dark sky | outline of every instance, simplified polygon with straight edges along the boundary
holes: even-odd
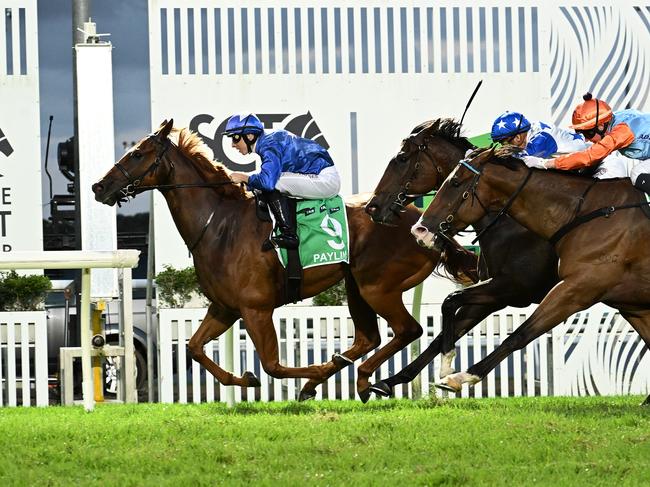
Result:
[[[99,33],[111,33],[108,38],[113,45],[113,74],[116,159],[123,154],[122,142],[139,140],[150,131],[150,88],[149,84],[147,0],[95,0],[90,2],[90,13]],[[54,115],[48,167],[54,181],[53,188],[55,194],[65,194],[67,181],[58,171],[56,155],[57,144],[73,135],[72,75],[72,0],[38,0],[38,13],[42,154],[44,162],[49,116]],[[149,198],[142,196],[122,207],[118,212],[129,214],[141,211],[147,211]],[[49,200],[49,182],[43,170],[43,203]],[[43,216],[49,216],[49,208],[45,207]]]

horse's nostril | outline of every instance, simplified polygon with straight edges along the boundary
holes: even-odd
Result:
[[[91,190],[96,194],[102,191],[103,190],[103,186],[101,184],[97,183],[96,183],[91,186]]]
[[[425,226],[421,225],[414,225],[412,229],[412,233],[415,235],[425,235],[428,233],[428,229]]]
[[[366,213],[372,216],[377,212],[378,208],[379,207],[375,204],[368,204],[370,205],[366,205],[365,210]]]

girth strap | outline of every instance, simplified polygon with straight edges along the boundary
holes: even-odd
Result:
[[[643,202],[641,203],[631,204],[614,207],[615,206],[600,208],[589,213],[578,216],[568,223],[563,226],[550,237],[549,241],[552,245],[556,245],[558,241],[575,228],[594,219],[601,217],[607,218],[616,211],[619,210],[633,208],[639,208],[650,204],[650,202]]]

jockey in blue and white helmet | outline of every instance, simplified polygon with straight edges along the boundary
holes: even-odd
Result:
[[[586,149],[585,138],[580,134],[539,121],[530,122],[521,112],[507,111],[496,118],[492,126],[491,135],[493,141],[497,141],[504,145],[513,145],[522,148],[526,155],[543,158],[548,158],[557,153],[569,153]]]
[[[529,167],[546,168],[549,164],[547,160],[555,155],[567,154],[586,150],[591,144],[585,140],[584,136],[576,132],[551,125],[541,121],[530,122],[521,112],[507,111],[495,119],[492,127],[491,134],[493,141],[499,142],[503,145],[512,145],[523,149],[519,155]],[[628,164],[627,158],[616,155],[606,158],[594,174],[594,178],[603,179],[627,176]]]
[[[328,151],[313,140],[299,137],[285,130],[275,130],[265,131],[262,122],[253,113],[234,115],[228,120],[224,134],[232,139],[232,146],[242,154],[257,153],[261,159],[260,172],[250,175],[238,172],[231,173],[231,178],[235,183],[244,182],[251,188],[261,190],[278,224],[280,234],[272,239],[276,245],[287,248],[297,248],[298,238],[294,229],[291,225],[281,194],[306,199],[328,198],[337,195],[340,189],[340,176]]]

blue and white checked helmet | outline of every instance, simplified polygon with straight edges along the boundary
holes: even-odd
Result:
[[[531,126],[530,122],[521,113],[517,112],[506,111],[495,120],[492,126],[491,137],[493,141],[500,141],[528,131]]]
[[[264,126],[257,116],[251,113],[246,113],[244,114],[237,114],[230,117],[225,127],[224,135],[229,136],[235,135],[254,134],[258,135],[264,132]]]

